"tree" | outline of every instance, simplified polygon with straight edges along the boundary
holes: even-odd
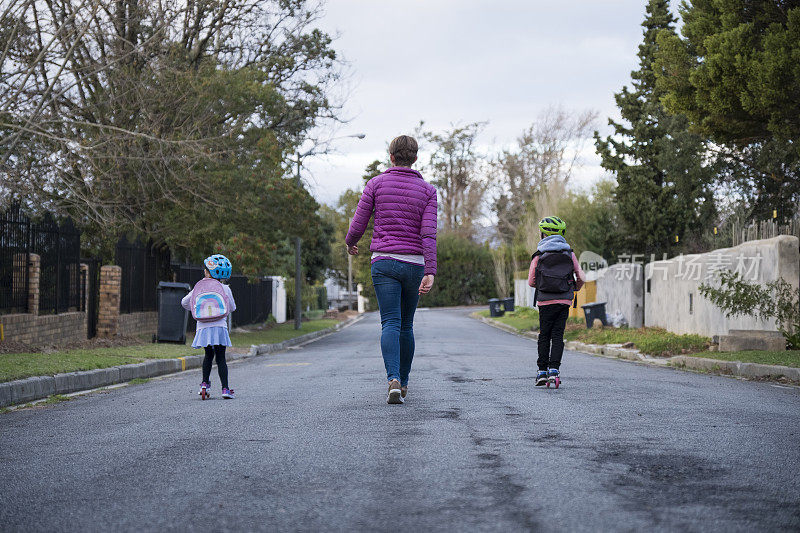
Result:
[[[707,146],[702,138],[688,131],[688,120],[683,115],[669,115],[660,102],[662,94],[656,85],[653,66],[659,47],[656,37],[661,32],[674,32],[675,20],[669,10],[668,0],[649,0],[646,10],[643,41],[639,48],[639,69],[632,72],[632,91],[625,87],[615,97],[624,123],[609,122],[615,133],[604,139],[595,132],[595,143],[602,160],[602,166],[615,174],[617,182],[616,196],[619,212],[632,253],[657,254],[674,252],[677,246],[674,242],[711,224],[715,214],[712,185],[716,172],[715,166],[706,163]]]
[[[315,201],[283,175],[285,158],[319,120],[334,116],[336,108],[326,95],[338,76],[336,56],[328,36],[314,28],[319,8],[305,0],[203,0],[188,2],[147,2],[143,0],[7,0],[2,9],[0,68],[0,190],[31,205],[72,214],[96,240],[113,239],[118,231],[130,231],[169,243],[178,253],[202,257],[200,250],[218,243],[232,247],[247,244],[243,257],[280,249],[286,237],[300,231],[306,240],[320,230]],[[279,263],[279,256],[266,256],[258,271]]]
[[[347,189],[339,197],[336,204],[333,208],[327,207],[323,210],[323,215],[333,228],[330,244],[330,270],[336,274],[338,281],[343,284],[347,282],[348,266],[348,255],[346,249],[345,240],[351,220],[354,214],[361,195],[361,190]],[[372,239],[374,221],[371,219],[360,241],[360,253],[356,256],[351,256],[354,290],[359,282],[364,286],[364,295],[375,303],[374,292],[371,279],[371,252],[369,252],[369,244]],[[362,179],[364,186],[371,178],[380,174],[387,165],[376,159],[366,167]]]
[[[749,201],[756,216],[767,217],[777,208],[781,219],[794,214],[800,197],[800,93],[800,7],[799,1],[752,0],[733,2],[719,2],[708,0],[685,1],[680,9],[683,39],[670,30],[658,34],[655,69],[659,94],[667,111],[686,115],[693,130],[712,139],[717,157],[726,167],[721,180]]]
[[[502,299],[507,298],[513,288],[513,272],[509,272],[509,266],[511,262],[509,257],[513,252],[508,246],[504,245],[489,250],[491,256],[493,268],[495,288],[497,297]]]
[[[596,112],[571,113],[561,108],[550,108],[541,114],[534,123],[518,137],[516,150],[503,150],[493,163],[493,175],[496,194],[492,207],[497,219],[497,231],[503,241],[509,243],[518,238],[527,217],[533,219],[549,215],[548,207],[553,206],[565,193],[567,184],[578,166],[582,145],[591,131],[597,116]]]
[[[621,231],[618,211],[615,198],[616,184],[611,179],[604,179],[595,183],[589,192],[569,191],[558,203],[557,213],[567,224],[567,233],[566,237],[576,254],[586,251],[591,251],[600,255],[613,265],[619,254],[627,252],[623,249],[625,238]]]
[[[484,159],[475,146],[476,140],[485,123],[471,123],[464,126],[455,126],[440,134],[422,131],[421,134],[424,140],[431,144],[431,154],[425,168],[432,176],[431,182],[437,187],[439,198],[439,217],[441,230],[469,238],[475,237],[475,222],[480,218],[484,196],[487,186],[483,173],[482,166]]]

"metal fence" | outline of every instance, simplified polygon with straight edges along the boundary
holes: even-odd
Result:
[[[85,280],[87,324],[87,337],[90,339],[96,337],[99,317],[99,304],[100,272],[101,260],[97,258],[82,258],[80,263],[87,264],[87,270]]]
[[[71,310],[83,310],[82,286],[80,272],[80,233],[69,218],[60,226],[48,212],[41,222],[32,226],[32,251],[40,255],[41,269],[39,284],[39,314],[65,312]]]
[[[0,313],[28,313],[28,255],[30,251],[30,236],[31,224],[29,219],[16,206],[11,208],[0,216]]]
[[[774,219],[765,221],[753,222],[743,226],[733,225],[732,238],[734,246],[748,241],[771,238],[780,235],[793,235],[800,238],[800,216],[787,221],[785,224],[779,224]]]
[[[40,255],[39,300],[39,314],[84,310],[84,291],[80,270],[80,232],[68,218],[60,223],[48,212],[40,221],[33,221],[17,206],[13,206],[0,217],[0,313],[29,313],[28,302],[29,277],[27,265],[31,253]]]
[[[124,314],[157,310],[157,282],[171,279],[169,248],[164,245],[155,245],[151,242],[144,243],[138,240],[131,242],[124,235],[118,242],[115,249],[115,264],[121,267],[120,312]]]
[[[251,283],[246,276],[232,276],[229,283],[236,302],[237,307],[232,316],[232,323],[234,327],[242,325],[254,324],[265,321],[272,312],[272,281],[268,279],[260,279]]]
[[[272,280],[263,278],[251,283],[244,275],[232,275],[228,283],[231,288],[237,307],[232,316],[232,326],[234,327],[262,322],[266,320],[272,311]],[[172,267],[177,282],[187,283],[193,287],[204,275],[202,265],[178,264],[173,263]],[[188,328],[192,331],[195,327],[195,323],[190,314]]]

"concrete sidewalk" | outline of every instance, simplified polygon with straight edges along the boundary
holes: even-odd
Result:
[[[733,361],[728,361],[709,358],[680,355],[664,358],[652,357],[636,349],[624,348],[620,345],[607,345],[589,344],[576,341],[566,341],[565,349],[589,354],[640,362],[657,366],[669,366],[677,368],[752,379],[774,379],[784,378],[800,384],[800,368]],[[507,332],[534,340],[538,339],[538,333],[531,331],[522,331],[492,319],[475,315],[471,315],[483,322]]]
[[[0,383],[0,407],[26,403],[56,395],[67,394],[104,387],[137,379],[151,378],[201,367],[204,354],[169,359],[156,359],[134,364],[116,366],[102,369],[57,374],[52,376],[40,376]],[[296,337],[279,343],[256,345],[252,345],[247,353],[228,353],[225,359],[233,361],[278,352],[319,338],[339,330],[360,320],[364,315],[358,315],[328,328]]]

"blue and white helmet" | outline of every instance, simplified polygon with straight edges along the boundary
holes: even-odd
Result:
[[[232,270],[231,262],[223,255],[219,254],[215,254],[204,259],[204,266],[209,272],[212,278],[220,280],[230,278]]]

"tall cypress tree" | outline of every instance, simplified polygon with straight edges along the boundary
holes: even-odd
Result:
[[[615,174],[617,180],[616,199],[625,236],[632,253],[656,254],[659,258],[662,253],[675,254],[687,242],[699,237],[716,215],[711,185],[717,170],[706,163],[706,145],[702,138],[688,131],[688,121],[684,116],[667,114],[660,101],[661,95],[656,87],[653,65],[657,49],[656,36],[663,30],[674,32],[675,19],[669,10],[669,0],[649,0],[643,24],[644,37],[638,51],[639,69],[631,73],[632,88],[625,87],[614,96],[623,120],[621,124],[609,119],[609,123],[614,129],[614,134],[603,139],[595,131],[595,143],[604,168]]]

